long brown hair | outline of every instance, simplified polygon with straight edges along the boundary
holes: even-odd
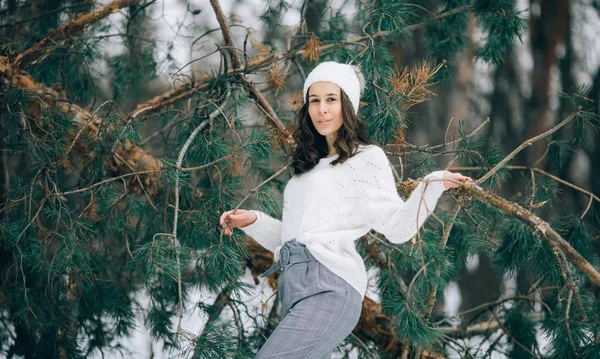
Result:
[[[299,111],[296,117],[296,128],[293,133],[293,137],[295,141],[296,145],[292,155],[292,167],[296,175],[304,173],[315,167],[319,160],[328,154],[328,145],[325,137],[318,133],[311,120],[308,110],[309,103],[308,98],[309,93],[307,91],[307,98],[304,104]],[[335,165],[344,162],[354,155],[355,155],[359,144],[368,145],[373,143],[368,134],[364,122],[355,113],[351,102],[343,90],[340,89],[341,93],[341,100],[343,124],[337,132],[337,137],[334,143],[334,147],[339,156],[336,160],[332,161],[331,165]]]

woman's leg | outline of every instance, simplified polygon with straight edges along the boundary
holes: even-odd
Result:
[[[256,358],[263,359],[279,358],[290,359],[312,359],[329,358],[330,353],[349,335],[356,325],[360,316],[362,305],[362,296],[352,287],[317,261],[306,263],[299,263],[286,269],[285,276],[280,276],[280,282],[283,278],[284,289],[287,300],[282,300],[282,311],[285,316],[260,350]],[[314,291],[315,285],[321,290]],[[301,298],[296,301],[290,298]],[[306,295],[299,294],[302,290]],[[292,307],[287,310],[287,306]]]

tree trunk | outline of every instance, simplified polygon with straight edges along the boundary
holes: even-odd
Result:
[[[532,137],[548,129],[552,122],[552,116],[549,104],[552,74],[557,64],[556,50],[558,45],[564,41],[569,15],[569,0],[546,1],[530,0],[531,9],[530,28],[530,42],[533,59],[532,92],[527,111],[528,114],[524,139]],[[545,143],[537,143],[527,153],[525,164],[532,164],[544,153]],[[538,15],[534,9],[541,9]]]

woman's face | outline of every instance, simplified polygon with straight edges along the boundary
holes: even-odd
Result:
[[[308,109],[309,115],[314,126],[320,134],[330,139],[335,139],[337,135],[337,131],[341,128],[343,121],[341,97],[341,91],[340,87],[330,82],[316,82],[311,85],[308,92],[308,100],[309,104]]]

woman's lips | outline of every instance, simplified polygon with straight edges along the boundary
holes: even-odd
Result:
[[[320,120],[319,119],[318,124],[322,126],[325,125],[329,124],[332,120],[331,119],[329,120]]]

